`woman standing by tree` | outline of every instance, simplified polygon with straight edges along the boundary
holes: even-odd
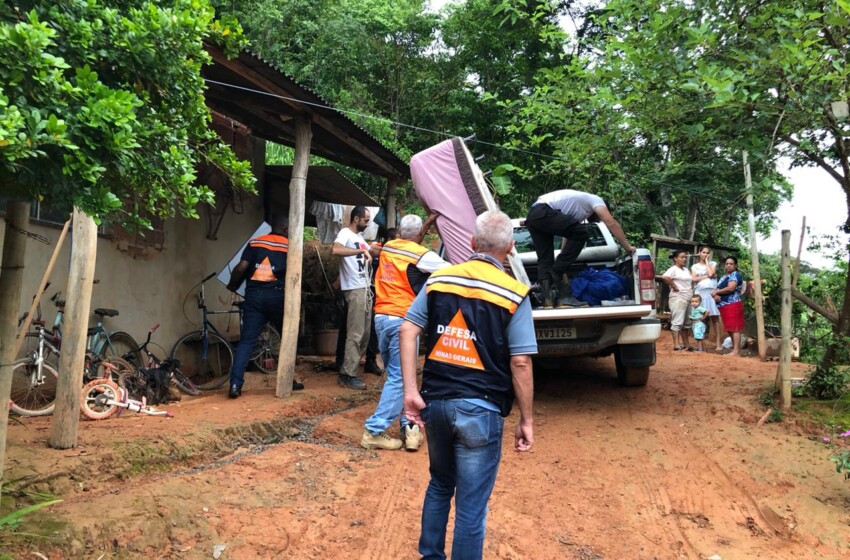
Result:
[[[690,300],[693,293],[691,275],[686,266],[688,252],[681,250],[676,250],[672,254],[673,265],[663,274],[662,279],[670,288],[670,293],[668,303],[671,314],[671,331],[675,350],[682,350],[688,347],[688,340],[687,329],[690,321],[689,316]]]
[[[721,352],[722,342],[720,319],[720,312],[712,295],[717,286],[716,273],[717,263],[711,259],[711,249],[707,246],[700,246],[698,254],[699,261],[691,266],[691,278],[695,284],[694,292],[702,298],[702,307],[709,312],[710,330],[716,341],[716,351]]]
[[[738,356],[740,351],[740,334],[744,329],[744,315],[743,304],[739,287],[743,282],[743,277],[737,269],[737,258],[729,255],[724,262],[726,274],[720,280],[716,289],[712,294],[718,305],[725,330],[729,333],[733,343],[733,349],[729,355]]]

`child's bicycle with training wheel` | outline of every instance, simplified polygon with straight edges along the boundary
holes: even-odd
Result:
[[[108,378],[93,379],[83,387],[80,402],[83,415],[87,418],[93,420],[102,420],[121,413],[125,408],[135,412],[155,416],[174,417],[170,411],[159,410],[147,405],[146,397],[142,396],[141,400],[130,399],[126,390]],[[118,369],[104,361],[104,365],[111,375],[113,369]]]

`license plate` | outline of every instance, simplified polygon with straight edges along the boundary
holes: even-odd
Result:
[[[571,339],[576,338],[576,330],[572,327],[556,327],[552,328],[539,328],[535,329],[535,335],[538,340],[548,340]]]

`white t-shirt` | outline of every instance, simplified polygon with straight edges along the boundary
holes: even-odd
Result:
[[[604,200],[599,196],[592,194],[570,189],[565,189],[548,193],[541,196],[537,199],[536,203],[544,203],[579,222],[583,222],[594,214],[594,209],[601,206],[606,207]]]
[[[365,255],[361,253],[350,256],[342,257],[340,268],[340,282],[341,290],[346,291],[361,288],[367,288],[370,284],[370,276]],[[334,242],[342,245],[347,248],[369,249],[369,245],[365,241],[362,236],[353,232],[348,227],[344,227],[338,234]]]
[[[709,276],[708,278],[704,278],[697,283],[695,287],[697,290],[710,289],[716,289],[717,285],[717,279]],[[692,272],[698,276],[707,276],[708,272],[708,267],[704,264],[698,262],[693,264],[691,268]],[[716,271],[717,263],[710,260],[709,264]]]
[[[678,267],[674,265],[669,268],[662,276],[672,279],[672,280],[678,291],[671,290],[670,295],[670,299],[677,299],[690,301],[692,294],[692,277],[690,272],[686,269]]]

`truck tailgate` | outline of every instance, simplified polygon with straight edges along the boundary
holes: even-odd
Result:
[[[568,319],[577,320],[600,319],[598,320],[619,319],[639,319],[647,316],[651,314],[653,310],[652,305],[625,305],[623,306],[574,308],[558,309],[537,309],[533,310],[533,318],[536,323],[543,321],[552,321]]]

